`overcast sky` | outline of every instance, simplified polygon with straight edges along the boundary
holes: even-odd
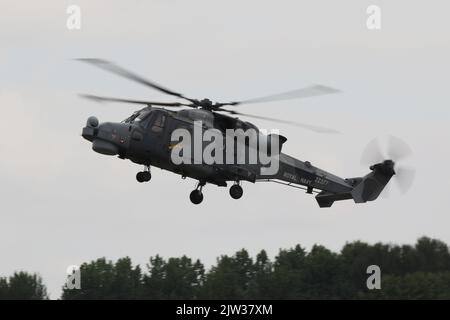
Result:
[[[10,275],[15,269],[41,273],[54,298],[59,296],[67,267],[104,256],[113,260],[127,255],[143,266],[150,255],[177,256],[185,254],[211,265],[219,254],[231,254],[245,246],[253,255],[264,248],[274,257],[278,250],[300,244],[308,248],[316,242],[338,251],[347,241],[411,243],[424,234],[450,243],[449,160],[450,25],[448,1],[355,0],[351,1],[213,1],[209,0],[97,1],[20,1],[0,0],[0,106],[3,120],[0,126],[0,276]],[[414,186],[405,196],[398,193],[394,184],[389,198],[357,205],[350,201],[337,202],[329,209],[320,209],[314,198],[303,191],[269,183],[244,183],[244,197],[238,201],[231,199],[227,189],[209,185],[204,189],[205,201],[199,206],[192,205],[188,197],[196,182],[155,168],[151,183],[137,184],[135,175],[141,168],[133,163],[93,152],[90,143],[79,136],[88,116],[95,115],[102,121],[120,121],[136,110],[136,106],[96,103],[79,99],[76,94],[82,92],[122,97],[171,100],[157,92],[73,60],[80,57],[99,57],[116,62],[170,88],[194,97],[224,101],[248,98],[319,83],[343,90],[339,95],[239,107],[244,112],[294,120],[333,128],[343,133],[339,135],[320,135],[296,128],[263,121],[252,121],[264,129],[276,128],[289,139],[284,146],[285,152],[343,177],[359,176],[369,172],[359,161],[362,150],[371,139],[392,134],[408,142],[415,154],[407,162],[417,170]],[[68,30],[66,9],[72,3],[81,7],[81,30]],[[367,7],[373,3],[381,8],[381,30],[367,30]]]

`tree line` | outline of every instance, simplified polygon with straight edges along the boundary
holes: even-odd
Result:
[[[450,255],[449,248],[443,241],[422,237],[413,245],[396,245],[379,243],[372,245],[359,241],[347,243],[338,254],[320,245],[314,245],[309,253],[299,245],[289,249],[281,249],[272,261],[264,249],[253,258],[244,248],[231,256],[221,255],[208,271],[200,260],[194,260],[186,256],[165,259],[158,255],[150,258],[144,269],[138,265],[134,266],[129,257],[119,259],[115,262],[102,258],[80,265],[81,289],[73,289],[63,288],[61,299],[253,299],[450,299]],[[22,272],[7,278],[0,278],[0,299],[47,299],[47,293],[40,277]],[[368,273],[366,268],[371,265],[378,265],[381,270],[381,289],[369,290],[367,286]]]

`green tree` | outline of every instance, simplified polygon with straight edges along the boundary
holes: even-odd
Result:
[[[231,257],[225,255],[220,257],[217,261],[217,266],[213,266],[206,276],[205,286],[202,291],[202,297],[210,299],[245,299],[247,296],[249,286],[255,275],[255,268],[253,264],[253,261],[246,250],[243,249],[235,253],[235,255]]]
[[[6,300],[8,297],[9,290],[9,286],[7,278],[1,277],[0,278],[0,300]]]
[[[427,237],[421,237],[417,242],[415,246],[416,256],[417,261],[414,262],[417,267],[415,271],[428,272],[437,272],[441,271],[450,270],[450,258],[449,249],[447,245],[443,242],[435,239],[431,239]]]
[[[273,284],[272,289],[272,298],[277,299],[295,299],[302,298],[303,296],[304,289],[302,281],[302,273],[305,267],[306,259],[306,251],[299,245],[294,246],[296,247],[286,250],[280,250],[278,256],[275,257],[275,261],[273,265],[273,273],[272,280]]]
[[[205,273],[203,264],[198,260],[193,263],[191,259],[185,256],[178,258],[170,258],[167,262],[159,256],[151,258],[148,266],[149,274],[143,276],[143,297],[149,299],[194,299],[198,297],[200,289],[203,283]]]
[[[111,291],[110,296],[116,299],[136,299],[140,298],[142,288],[141,284],[142,278],[141,270],[139,266],[133,267],[131,259],[128,256],[117,261],[114,267],[114,274],[110,289]]]
[[[341,265],[337,255],[326,248],[315,244],[306,257],[304,267],[302,271],[301,282],[300,286],[303,291],[300,297],[308,299],[333,299],[340,298]]]
[[[132,299],[136,298],[155,299],[346,299],[450,299],[450,257],[448,245],[438,240],[422,237],[414,246],[377,243],[373,245],[358,241],[346,244],[339,253],[334,253],[322,246],[316,245],[308,252],[299,245],[293,248],[280,250],[272,263],[264,250],[258,253],[254,261],[245,248],[230,256],[224,255],[217,259],[216,263],[207,273],[200,260],[194,261],[185,256],[166,260],[159,256],[151,257],[148,266],[148,272],[143,274],[139,266],[133,267],[130,258],[123,258],[114,263],[103,258],[81,266],[82,290],[64,290],[63,299]],[[25,281],[17,274],[15,280],[0,278],[0,298],[11,297],[11,286],[15,286],[15,292],[22,292]],[[366,272],[369,265],[378,265],[381,269],[381,290],[368,290],[366,283],[369,276]]]
[[[261,252],[257,254],[256,259],[254,266],[254,278],[250,281],[247,296],[247,298],[252,299],[270,299],[272,296],[272,289],[274,285],[273,276],[273,265],[268,256],[265,250],[261,250]]]
[[[41,277],[36,274],[29,274],[25,272],[16,272],[8,278],[0,278],[0,300],[41,300],[48,299],[47,290],[43,282]]]
[[[126,257],[118,260],[115,264],[103,258],[87,263],[82,264],[80,268],[81,285],[81,289],[73,289],[63,288],[62,299],[134,299],[140,297],[141,283],[141,271],[139,266],[133,267],[130,258]]]
[[[411,299],[415,300],[420,299],[450,299],[450,272],[424,273],[426,272],[414,272],[402,276],[390,275],[383,276],[382,286],[382,290],[375,290],[365,293],[364,298],[369,299]]]

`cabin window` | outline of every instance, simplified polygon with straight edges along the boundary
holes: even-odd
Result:
[[[156,133],[160,133],[163,131],[166,119],[166,117],[164,114],[160,113],[158,113],[152,125],[151,130]]]

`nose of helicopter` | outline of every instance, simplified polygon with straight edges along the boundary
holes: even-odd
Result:
[[[107,155],[123,155],[125,154],[129,144],[129,126],[123,123],[118,123],[110,122],[100,123],[96,117],[89,117],[85,126],[82,131],[82,137],[91,142],[92,142],[92,149],[99,153]]]

